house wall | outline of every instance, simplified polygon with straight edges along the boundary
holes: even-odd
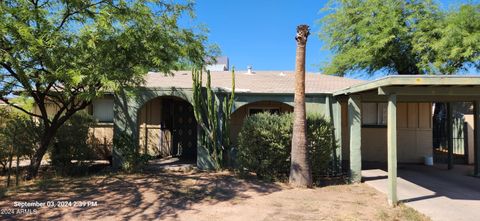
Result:
[[[413,163],[418,163],[423,162],[425,156],[432,156],[432,110],[431,103],[397,103],[397,146],[398,162]],[[362,127],[361,137],[362,161],[387,162],[387,127],[382,127],[373,128],[371,127]],[[344,160],[349,160],[349,155],[348,108],[345,103],[342,107],[342,156]]]
[[[45,104],[47,113],[48,116],[54,116],[57,112],[59,109],[55,104],[51,103],[47,103]],[[32,110],[33,113],[39,115],[41,115],[41,111],[40,110],[36,104],[34,104]],[[36,120],[38,120],[38,118],[33,118]]]
[[[139,127],[139,149],[141,153],[148,154],[152,156],[170,156],[172,143],[171,131],[167,130],[162,130],[160,126],[162,113],[162,98],[155,98],[144,105],[139,111],[139,117],[138,121]]]
[[[473,114],[465,114],[464,117],[467,124],[468,142],[468,164],[474,164],[474,123],[474,119]]]
[[[108,121],[104,122],[99,122],[89,130],[93,136],[91,141],[97,151],[98,151],[104,155],[110,157],[112,152],[113,144],[113,139],[114,133],[113,135],[114,128],[113,121]],[[114,99],[112,95],[106,95],[100,99],[107,100],[112,100]],[[93,104],[87,107],[88,113],[93,115]],[[112,114],[110,110],[105,110],[104,113],[110,113],[105,116]],[[113,119],[113,116],[110,117]],[[97,121],[100,119],[96,119]],[[113,105],[112,108],[113,110]]]
[[[349,139],[350,136],[348,122],[348,105],[346,101],[342,101],[341,103],[340,101],[341,107],[341,126],[342,124],[341,130],[341,134],[342,158],[343,161],[348,161],[350,156],[349,153],[350,152]]]
[[[95,148],[99,155],[97,156],[102,159],[106,159],[111,156],[111,152],[113,147],[113,134],[114,126],[112,121],[108,123],[98,123],[94,126],[89,129],[90,134],[93,135],[88,139]],[[46,105],[47,115],[52,116],[60,109],[52,103],[47,103]],[[34,105],[32,111],[32,112],[36,114],[41,115],[40,110],[37,105]],[[92,107],[91,105],[86,108],[88,113],[92,114]],[[104,99],[113,99],[113,96],[108,96]],[[33,119],[38,120],[37,117]]]
[[[94,149],[99,153],[99,157],[103,159],[107,159],[107,158],[111,157],[112,150],[113,146],[113,127],[114,129],[113,123],[100,123],[90,128],[89,132],[93,135],[90,141],[93,146],[94,144]]]

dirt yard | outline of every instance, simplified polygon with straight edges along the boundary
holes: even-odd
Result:
[[[276,220],[429,220],[426,217],[405,206],[400,206],[393,209],[387,205],[385,196],[364,184],[352,185],[340,185],[309,189],[293,189],[282,183],[267,183],[252,179],[240,179],[229,173],[195,173],[158,172],[129,175],[113,175],[78,178],[41,180],[22,187],[16,193],[9,191],[0,201],[2,212],[0,219],[41,220],[49,219],[58,220],[196,220],[200,221],[223,220],[233,221]],[[20,203],[33,203],[37,201],[46,205],[21,208],[14,205]],[[6,215],[6,213],[31,213],[23,214]]]

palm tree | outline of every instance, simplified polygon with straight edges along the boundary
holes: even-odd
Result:
[[[306,119],[305,96],[305,64],[306,44],[309,33],[310,34],[308,25],[299,25],[297,28],[297,33],[295,38],[297,42],[296,57],[296,66],[295,75],[296,81],[294,103],[295,103],[294,110],[294,119],[292,143],[291,154],[291,165],[289,182],[292,186],[299,187],[312,187],[312,176],[308,158],[306,134]]]

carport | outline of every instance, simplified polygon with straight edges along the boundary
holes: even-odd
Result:
[[[349,161],[349,169],[352,182],[360,182],[362,177],[361,173],[362,159],[362,115],[361,111],[362,103],[367,102],[387,102],[387,141],[388,183],[388,200],[391,205],[396,205],[398,201],[397,192],[397,148],[402,148],[402,146],[397,147],[397,103],[402,102],[406,103],[413,102],[472,102],[474,107],[474,170],[473,172],[474,176],[480,176],[480,130],[475,129],[480,125],[480,77],[466,76],[429,76],[407,75],[397,75],[393,76],[388,76],[377,80],[353,86],[334,93],[335,98],[334,121],[337,129],[340,121],[345,120],[348,122]],[[453,164],[452,139],[451,133],[449,133],[448,140],[448,167],[452,168]],[[347,105],[348,112],[347,119],[341,119],[342,105]]]

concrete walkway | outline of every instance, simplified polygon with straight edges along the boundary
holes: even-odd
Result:
[[[447,170],[445,165],[430,166],[416,165],[398,165],[398,196],[400,201],[405,204],[428,216],[433,220],[442,220],[449,221],[453,220],[464,221],[480,220],[480,178],[468,176],[473,170],[472,166],[456,165],[453,170]],[[385,169],[367,169],[362,171],[362,176],[365,183],[386,194],[387,192],[387,173]]]

